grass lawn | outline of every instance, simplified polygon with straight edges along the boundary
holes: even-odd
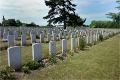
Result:
[[[120,34],[103,42],[90,48],[89,50],[84,51],[80,51],[80,53],[76,53],[73,57],[71,57],[66,60],[60,62],[54,65],[48,67],[41,70],[35,71],[35,72],[31,74],[27,74],[26,76],[21,79],[26,80],[119,80],[120,76],[120,67],[119,69],[120,63],[119,59],[120,55]],[[29,54],[31,53],[26,53]]]

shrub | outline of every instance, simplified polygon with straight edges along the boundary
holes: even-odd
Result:
[[[96,45],[97,42],[95,41],[93,41],[93,45]]]
[[[46,65],[42,62],[38,63],[40,64],[40,67],[44,67]]]
[[[74,52],[70,51],[67,51],[67,55],[68,54],[72,56],[74,55]]]
[[[29,73],[29,67],[24,66],[22,69],[23,72],[25,73]]]
[[[44,42],[47,43],[49,43],[49,41]]]
[[[36,35],[36,39],[39,39],[39,37],[40,36]]]
[[[58,59],[63,60],[64,59],[63,56],[57,56]]]
[[[39,68],[40,66],[40,64],[36,61],[33,60],[28,62],[25,64],[25,67],[28,67],[29,70],[34,70]]]
[[[85,47],[85,42],[83,38],[82,38],[79,43],[79,47],[82,51]]]
[[[99,41],[103,41],[103,35],[101,33],[99,36]]]
[[[8,46],[6,44],[5,46],[1,46],[0,49],[0,51],[7,50]]]
[[[16,71],[14,70],[10,67],[6,67],[6,69],[1,69],[0,67],[0,78],[5,79],[3,80],[11,79],[15,79],[15,75],[10,73]]]
[[[54,55],[50,55],[49,58],[50,64],[53,65],[53,64],[57,63],[56,57]]]
[[[90,43],[86,44],[91,47],[93,45]]]
[[[21,32],[20,30],[19,35],[22,35],[22,31]]]

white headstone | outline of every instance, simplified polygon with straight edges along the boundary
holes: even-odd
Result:
[[[21,55],[21,48],[18,46],[13,46],[15,47],[11,47],[7,49],[8,55],[8,66],[14,68],[15,70],[20,69],[22,68],[22,64]]]
[[[35,34],[31,34],[31,43],[32,43],[36,42],[36,38]]]
[[[37,61],[42,60],[42,50],[41,43],[34,43],[36,44],[32,44],[32,52],[33,60]]]
[[[8,46],[14,46],[14,39],[13,35],[8,35]]]
[[[62,53],[65,53],[67,50],[67,40],[66,39],[62,39]]]
[[[27,35],[23,34],[21,36],[21,45],[24,46],[22,45],[26,44],[26,36]]]
[[[56,41],[56,34],[54,32],[53,37],[53,41]]]
[[[8,34],[8,33],[4,32],[3,35],[3,39],[9,39],[7,38]]]
[[[71,38],[71,50],[74,50],[75,48],[75,38]]]
[[[49,51],[52,55],[56,56],[56,42],[54,41],[50,41],[49,44]]]
[[[17,40],[18,38],[18,31],[15,31],[14,34],[14,39]]]
[[[51,39],[51,34],[49,32],[47,36],[47,41],[50,41]]]
[[[42,32],[40,35],[40,42],[43,43],[44,41],[44,34]]]

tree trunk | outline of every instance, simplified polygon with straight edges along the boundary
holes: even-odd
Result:
[[[66,29],[66,20],[64,18],[64,29]]]

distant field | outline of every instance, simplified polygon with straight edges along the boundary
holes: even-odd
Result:
[[[84,51],[74,55],[75,56],[71,57],[68,59],[58,63],[52,66],[50,66],[34,73],[26,76],[21,79],[26,80],[119,80],[120,76],[120,58],[120,34],[116,36],[101,43],[92,47],[88,50]],[[29,54],[31,53],[26,53],[26,55]]]

